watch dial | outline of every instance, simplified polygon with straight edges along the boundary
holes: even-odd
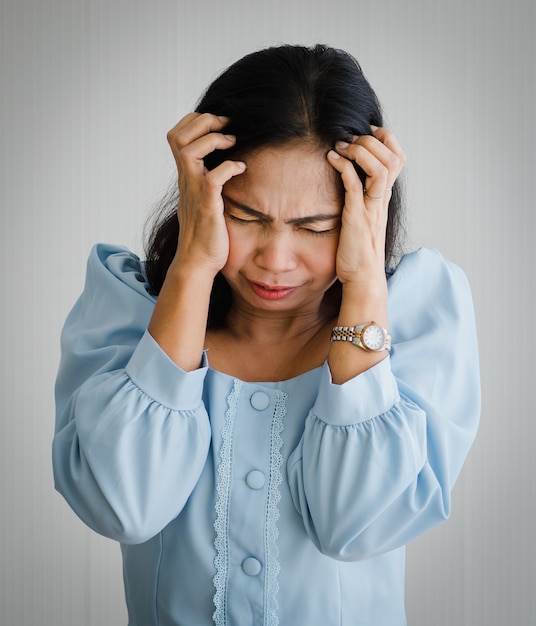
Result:
[[[379,350],[383,348],[385,341],[385,336],[383,331],[381,327],[377,325],[371,325],[365,329],[363,335],[362,340],[366,347],[372,350]]]

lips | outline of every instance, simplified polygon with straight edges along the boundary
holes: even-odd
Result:
[[[262,299],[274,301],[286,298],[296,291],[299,287],[285,286],[272,286],[256,282],[248,281],[254,293]]]

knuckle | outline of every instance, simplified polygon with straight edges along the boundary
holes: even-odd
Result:
[[[208,188],[212,189],[220,187],[221,185],[219,181],[219,177],[216,169],[210,171],[205,174],[205,181]]]
[[[352,167],[352,171],[348,170],[348,175],[345,182],[346,182],[345,186],[347,191],[354,192],[361,192],[362,188],[362,185],[354,169]]]
[[[362,187],[355,181],[350,181],[350,182],[347,186],[347,191],[353,193],[357,194],[361,192],[362,191]]]
[[[341,157],[334,160],[332,162],[335,167],[341,174],[347,170],[349,162],[347,158],[344,156],[339,154],[338,156]]]
[[[394,169],[399,167],[400,165],[400,159],[398,155],[392,152],[390,152],[387,156],[386,158],[387,164],[388,169]]]
[[[166,134],[167,140],[169,145],[173,148],[177,145],[177,138],[178,134],[176,129],[172,129]]]
[[[202,121],[211,129],[219,128],[223,125],[224,121],[218,116],[214,114],[210,113],[202,113],[201,116]]]
[[[389,169],[390,168],[382,163],[378,162],[372,166],[372,176],[375,177],[381,178],[382,177],[387,177]]]
[[[180,158],[186,162],[190,162],[195,160],[194,148],[191,144],[187,144],[183,145],[178,143],[178,154],[179,158]]]
[[[181,139],[181,133],[174,130],[172,130],[167,133],[167,140],[169,144],[172,148],[176,148],[181,149],[187,144]]]

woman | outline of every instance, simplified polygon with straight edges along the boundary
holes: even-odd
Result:
[[[208,88],[195,113],[187,114],[168,135],[178,170],[179,199],[151,232],[146,264],[124,248],[99,245],[91,253],[85,290],[68,318],[62,336],[63,355],[57,382],[57,422],[53,450],[56,486],[88,526],[121,543],[130,626],[281,624],[395,626],[404,624],[404,545],[449,517],[451,491],[475,434],[479,412],[479,377],[471,297],[464,274],[435,251],[422,249],[397,259],[401,206],[398,179],[405,157],[394,135],[383,128],[379,103],[353,57],[328,47],[282,46],[251,54],[234,64]]]

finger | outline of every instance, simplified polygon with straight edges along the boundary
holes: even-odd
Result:
[[[354,160],[368,176],[365,182],[365,194],[368,199],[376,201],[390,198],[391,188],[398,177],[405,161],[405,156],[393,134],[386,131],[382,136],[389,145],[385,145],[378,138],[368,135],[355,137],[351,144],[338,142],[337,148],[345,157]]]
[[[231,148],[236,142],[236,137],[233,135],[225,135],[213,132],[199,138],[180,150],[177,155],[182,165],[186,171],[199,174],[203,174],[205,166],[203,159],[213,151],[218,149],[223,150]]]
[[[167,134],[167,138],[169,145],[173,148],[175,144],[175,139],[179,133],[195,119],[201,114],[195,112],[191,112],[182,118],[173,128],[169,130]]]
[[[177,123],[168,133],[172,133],[180,130],[190,123],[191,121],[200,116],[200,113],[194,112],[190,112],[182,118]]]
[[[246,169],[246,163],[242,161],[237,161],[227,160],[206,174],[205,177],[208,185],[219,190],[220,194],[224,185],[232,178],[243,173]]]
[[[406,155],[403,150],[396,136],[390,131],[385,128],[373,126],[371,126],[373,136],[386,146],[399,157],[404,164],[406,161]]]
[[[373,136],[396,155],[398,159],[398,169],[393,172],[393,177],[388,181],[391,188],[393,185],[407,161],[407,157],[398,140],[394,133],[383,128],[372,126]]]
[[[391,152],[378,141],[371,137],[373,144],[365,138],[361,144],[361,138],[356,138],[355,143],[349,144],[345,142],[338,142],[336,145],[337,152],[341,153],[345,158],[355,162],[364,171],[366,175],[365,187],[364,192],[365,196],[371,200],[382,200],[385,192],[388,187],[389,169],[392,165]]]
[[[220,131],[228,123],[229,118],[206,113],[201,114],[197,113],[191,113],[186,116],[172,129],[167,134],[168,141],[172,147],[181,148],[189,144],[193,141],[211,132]]]
[[[360,179],[351,160],[343,157],[337,152],[334,150],[330,150],[327,155],[328,160],[334,169],[340,173],[343,184],[347,197],[346,201],[354,199],[363,204],[363,199],[364,189]]]
[[[224,162],[206,174],[205,178],[206,188],[206,198],[210,204],[215,205],[219,203],[223,203],[222,193],[224,185],[232,178],[243,173],[246,169],[246,163],[239,161],[229,161]]]

